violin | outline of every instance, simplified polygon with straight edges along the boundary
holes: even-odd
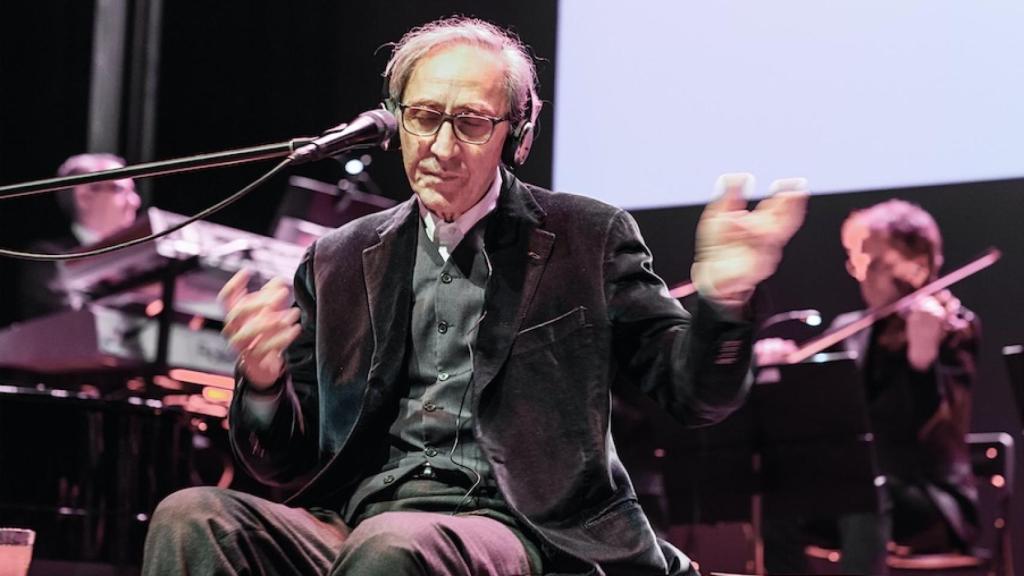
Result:
[[[891,303],[872,308],[862,317],[851,323],[830,331],[804,344],[786,356],[785,361],[788,365],[802,362],[874,324],[878,320],[895,315],[899,315],[892,324],[894,328],[884,327],[882,329],[891,331],[890,340],[886,345],[899,347],[905,344],[905,330],[901,330],[900,324],[906,322],[902,317],[925,298],[934,297],[945,307],[959,307],[959,303],[946,288],[991,266],[1001,258],[1001,251],[992,246],[977,258],[944,276],[923,285]],[[948,323],[961,321],[956,314],[946,314]],[[904,333],[900,343],[898,332]],[[883,337],[888,335],[883,331]]]

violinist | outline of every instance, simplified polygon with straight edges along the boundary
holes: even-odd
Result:
[[[970,401],[979,349],[979,322],[951,293],[945,291],[919,299],[904,313],[889,316],[842,342],[845,349],[855,353],[863,379],[879,469],[885,480],[879,513],[853,514],[831,519],[809,518],[797,523],[765,518],[765,566],[771,574],[805,570],[804,543],[818,539],[841,548],[843,573],[885,574],[886,546],[891,541],[916,553],[963,550],[971,545],[978,529],[977,499],[965,437],[969,429]],[[851,213],[842,226],[842,240],[847,252],[847,271],[858,281],[862,298],[868,309],[892,303],[937,277],[943,261],[941,234],[933,218],[919,206],[902,200],[891,200]],[[754,354],[761,365],[776,363],[796,348],[792,341],[774,339],[757,342]],[[866,311],[841,314],[833,324],[836,328],[859,319]]]

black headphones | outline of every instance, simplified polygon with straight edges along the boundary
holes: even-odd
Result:
[[[519,122],[514,125],[508,134],[504,143],[501,156],[502,162],[513,171],[525,163],[530,152],[533,143],[535,126],[532,120],[534,109],[533,90],[529,89],[527,95],[527,103],[524,116]],[[382,107],[394,115],[397,121],[401,124],[401,116],[400,103],[390,97],[389,92],[390,77],[385,77],[382,93]]]

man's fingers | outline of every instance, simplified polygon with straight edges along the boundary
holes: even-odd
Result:
[[[260,301],[251,299],[244,299],[227,313],[225,317],[222,333],[228,336],[235,334],[258,315],[267,308]]]
[[[274,276],[266,283],[265,283],[261,290],[268,290],[287,289],[287,285],[285,281],[279,277]]]
[[[275,290],[273,286],[269,289],[265,287],[258,292],[247,295],[238,301],[227,313],[224,320],[224,332],[230,334],[236,330],[254,314],[263,311],[279,311],[287,308],[290,294],[287,288],[280,287]]]
[[[238,326],[224,325],[222,332],[227,338],[227,342],[238,352],[244,352],[246,348],[251,347],[256,340],[276,334],[296,327],[301,313],[298,308],[294,307],[282,312],[262,310],[255,312],[245,319],[237,319]]]
[[[301,310],[297,308],[290,308],[282,312],[281,315],[280,323],[285,326],[290,326],[296,324],[299,320],[301,316]]]
[[[250,324],[242,328],[228,337],[228,344],[236,353],[243,354],[256,345],[264,333],[263,327]]]
[[[772,213],[776,216],[779,226],[786,236],[786,240],[793,236],[803,223],[806,213],[806,208],[809,195],[806,191],[787,191],[778,193],[771,198],[777,200],[770,205]]]
[[[263,339],[256,343],[247,354],[247,357],[259,362],[265,357],[270,356],[279,356],[298,336],[301,332],[301,326],[294,325],[289,328],[278,332],[272,337]]]
[[[806,213],[806,207],[809,194],[806,178],[791,178],[774,181],[770,189],[772,195],[760,202],[752,213],[756,216],[752,219],[757,221],[763,229],[762,233],[771,234],[777,237],[780,242],[787,242],[802,224]]]
[[[243,268],[236,273],[222,288],[217,295],[217,300],[225,310],[231,309],[237,302],[242,297],[247,293],[246,288],[252,272],[247,269]]]
[[[251,271],[243,268],[236,273],[222,288],[218,294],[217,299],[225,310],[230,310],[239,303],[240,300],[249,294],[247,287],[252,275]],[[265,284],[256,294],[275,294],[282,290],[288,292],[288,287],[284,280],[275,276]]]
[[[799,192],[808,192],[809,190],[808,180],[806,178],[798,177],[773,180],[769,188],[769,194],[772,195],[782,192],[792,191]]]
[[[248,317],[245,321],[241,321],[238,326],[226,326],[222,333],[228,337],[229,344],[237,351],[241,352],[252,346],[258,340],[271,337],[281,332],[289,330],[296,326],[301,313],[296,307],[279,312],[263,310]]]
[[[264,305],[252,295],[243,298],[233,307],[225,315],[222,333],[230,335],[236,332],[256,315],[265,309]]]
[[[755,179],[753,175],[746,173],[729,173],[719,176],[715,185],[715,191],[716,199],[707,205],[704,214],[716,214],[722,212],[741,210],[746,208],[746,199],[754,190]]]
[[[267,307],[280,310],[290,306],[290,299],[291,293],[287,286],[281,281],[275,278],[266,284],[258,293],[258,299]]]
[[[787,178],[773,181],[769,189],[770,196],[761,203],[766,203],[766,209],[778,215],[798,220],[797,226],[802,223],[809,194],[809,186],[806,178]]]

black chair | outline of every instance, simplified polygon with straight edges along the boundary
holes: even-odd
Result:
[[[991,537],[984,540],[991,548],[979,546],[967,553],[950,552],[921,554],[914,554],[894,543],[890,543],[887,564],[893,573],[985,574],[991,576],[1013,576],[1011,512],[1014,465],[1014,441],[1012,436],[1006,433],[970,433],[967,440],[970,451],[973,471],[979,483],[979,491],[990,498],[994,513],[990,521]],[[841,558],[840,551],[813,546],[809,546],[806,551],[809,556],[836,564]]]

